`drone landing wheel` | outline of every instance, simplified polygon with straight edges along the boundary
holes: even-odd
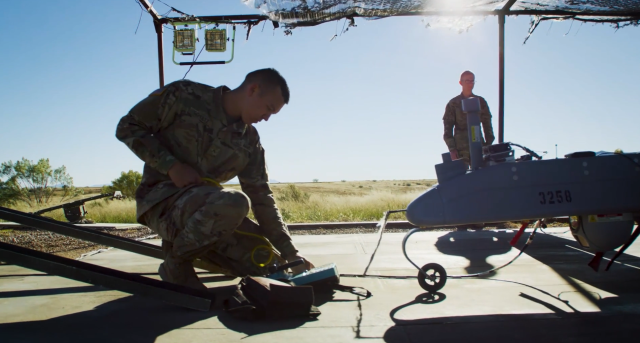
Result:
[[[429,292],[436,292],[443,288],[446,282],[447,274],[444,268],[440,265],[436,263],[428,263],[421,268],[427,276],[426,278],[422,272],[418,272],[418,281],[420,286],[425,290]]]

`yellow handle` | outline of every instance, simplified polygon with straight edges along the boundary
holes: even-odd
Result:
[[[210,184],[211,185],[221,188],[223,188],[216,180],[209,178],[203,177],[202,180]]]
[[[260,267],[264,267],[272,261],[274,255],[274,251],[275,249],[269,241],[264,237],[260,235],[246,232],[238,230],[235,230],[237,233],[258,238],[264,241],[267,245],[259,245],[255,247],[252,251],[251,255],[251,259],[254,264]],[[269,259],[264,263],[258,263],[255,259],[254,255],[255,253],[259,248],[265,248],[270,251],[269,252]]]
[[[252,263],[260,267],[264,267],[269,264],[272,260],[274,255],[273,250],[268,246],[262,245],[258,245],[252,250],[251,257]],[[264,263],[260,263],[256,261],[254,255],[256,251],[261,248],[266,248],[269,252],[269,256],[268,260]]]

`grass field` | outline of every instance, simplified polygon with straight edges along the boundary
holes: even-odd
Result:
[[[378,221],[386,210],[403,209],[420,194],[437,182],[433,180],[404,180],[398,181],[392,180],[374,181],[365,181],[293,183],[289,184],[281,183],[271,184],[272,188],[285,222],[290,223],[335,222]],[[97,200],[86,203],[87,218],[99,223],[135,223],[135,202],[131,200],[121,200],[115,201]],[[57,220],[66,221],[63,213],[61,209],[43,214]],[[88,197],[100,192],[100,188],[85,188],[83,197]],[[27,212],[33,212],[39,209],[16,205],[15,209]],[[403,213],[391,215],[390,220],[406,220]],[[240,189],[239,185],[230,184],[223,187],[235,189]],[[47,206],[54,206],[58,203],[54,200]]]

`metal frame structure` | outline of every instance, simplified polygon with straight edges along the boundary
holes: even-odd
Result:
[[[151,244],[112,235],[106,233],[43,217],[11,209],[0,207],[0,219],[43,230],[70,237],[132,252],[154,258],[163,259],[162,251],[160,247]]]
[[[154,27],[157,35],[158,49],[159,77],[159,87],[163,87],[165,83],[164,81],[163,26],[165,24],[170,24],[191,23],[195,21],[208,22],[212,22],[220,24],[245,24],[249,25],[249,30],[253,26],[264,20],[270,19],[263,15],[236,15],[214,16],[205,16],[182,18],[184,17],[161,17],[148,0],[139,0],[139,3],[146,9],[153,19]],[[224,62],[197,62],[181,62],[180,65],[187,65],[191,66],[195,65],[212,64],[224,64]]]
[[[0,261],[11,263],[50,274],[57,275],[78,281],[106,287],[124,292],[153,298],[176,305],[198,310],[207,311],[211,309],[215,302],[215,293],[198,291],[193,289],[145,277],[95,265],[5,243],[0,243]],[[154,258],[163,259],[162,247],[97,231],[35,215],[2,207],[0,207],[0,219],[78,239],[112,247]]]
[[[640,12],[610,11],[584,11],[580,12],[561,10],[511,10],[512,6],[519,0],[509,0],[500,10],[427,11],[400,13],[393,16],[498,16],[499,29],[499,108],[498,143],[504,143],[504,117],[505,59],[504,48],[505,24],[506,16],[517,16],[521,15],[534,16],[552,16],[560,18],[572,18],[579,17],[584,21],[592,21],[582,17],[628,18],[632,20],[640,19]],[[207,16],[171,17],[161,17],[147,0],[138,0],[152,17],[157,35],[158,47],[159,75],[160,87],[164,87],[163,41],[163,24],[191,22],[195,20],[206,22],[229,23],[243,23],[249,25],[249,32],[252,26],[264,20],[271,20],[275,28],[279,27],[279,23],[264,15],[241,15]],[[314,26],[321,23],[298,23],[293,26]],[[200,62],[185,62],[180,65],[208,64]],[[361,16],[354,14],[345,17],[349,19]],[[344,19],[342,17],[337,17],[328,21]],[[594,19],[594,23],[601,20]]]

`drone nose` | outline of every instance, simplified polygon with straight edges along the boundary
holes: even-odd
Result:
[[[406,217],[410,223],[418,226],[445,225],[444,207],[437,187],[434,187],[420,196],[409,204],[406,211]]]

